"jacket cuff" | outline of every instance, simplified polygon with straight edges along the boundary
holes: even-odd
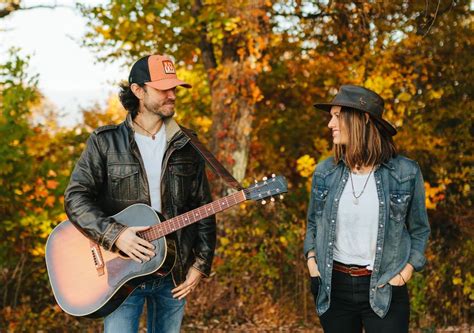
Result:
[[[417,270],[417,272],[422,270],[426,263],[426,259],[424,255],[419,252],[415,250],[411,250],[410,255],[408,261],[413,267],[416,272]]]
[[[210,265],[204,260],[200,258],[196,257],[195,261],[192,266],[193,267],[206,277],[209,277],[210,275],[211,269],[211,265]]]
[[[100,245],[105,249],[109,251],[117,250],[118,249],[114,246],[115,242],[123,231],[127,228],[127,226],[117,222],[111,222],[105,232],[101,240]]]

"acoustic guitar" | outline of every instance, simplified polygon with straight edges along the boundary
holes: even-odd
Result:
[[[135,262],[121,253],[108,251],[86,237],[69,221],[62,222],[54,228],[47,241],[45,255],[46,262],[49,278],[56,301],[63,310],[70,315],[93,318],[105,317],[122,304],[131,292],[142,283],[159,276],[164,276],[170,273],[174,265],[176,248],[171,234],[176,231],[209,216],[227,209],[247,200],[265,201],[269,196],[273,202],[275,196],[280,196],[287,191],[287,183],[284,177],[274,175],[245,189],[232,194],[173,218],[166,220],[150,206],[143,204],[134,204],[113,216],[116,221],[130,227],[137,226],[151,226],[145,231],[136,234],[154,245],[156,254],[150,261],[142,263]]]

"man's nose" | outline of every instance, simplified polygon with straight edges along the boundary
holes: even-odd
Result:
[[[173,89],[169,89],[167,92],[167,98],[173,100],[173,102],[176,98],[175,90]]]

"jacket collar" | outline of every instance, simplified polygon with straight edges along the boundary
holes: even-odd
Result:
[[[395,168],[393,164],[393,158],[391,158],[391,159],[385,162],[382,162],[382,166],[384,166],[391,170],[394,170]],[[337,162],[337,164],[343,163],[346,167],[348,165],[345,162],[344,157]]]
[[[172,118],[166,118],[164,121],[165,128],[166,138],[167,143],[169,144],[172,140],[178,133],[182,133],[182,132],[179,126],[176,121]],[[130,114],[127,114],[125,122],[126,127],[133,133],[133,121]]]

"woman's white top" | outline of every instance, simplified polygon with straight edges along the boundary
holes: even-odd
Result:
[[[334,260],[348,265],[352,264],[364,266],[368,266],[368,269],[372,269],[375,258],[379,213],[379,203],[374,175],[371,173],[365,189],[363,193],[358,199],[358,204],[354,203],[350,176],[349,177],[340,199],[337,216],[336,231],[336,238],[334,250]],[[362,190],[367,179],[368,175],[363,175],[351,174],[356,195],[358,196]]]

